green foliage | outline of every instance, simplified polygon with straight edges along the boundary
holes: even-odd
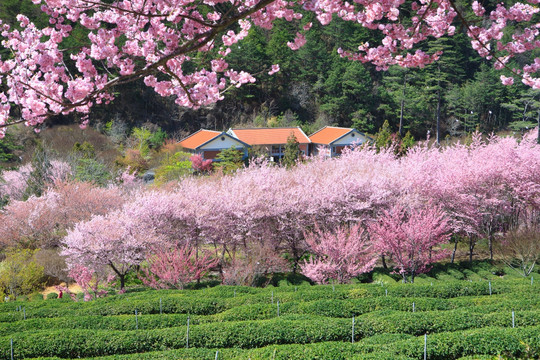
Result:
[[[105,186],[111,180],[112,176],[107,166],[97,159],[95,149],[93,145],[85,141],[82,144],[77,142],[74,145],[71,152],[73,175],[76,180],[86,182],[91,182],[100,186]]]
[[[392,145],[392,131],[391,133],[390,128],[389,121],[385,120],[382,127],[379,130],[375,136],[375,145],[378,150],[381,149],[386,148]]]
[[[281,161],[283,165],[289,168],[295,165],[299,157],[300,153],[299,143],[296,137],[293,132],[287,137],[287,142],[285,146],[284,155]]]
[[[52,292],[46,295],[46,300],[58,299],[58,294],[54,292]]]
[[[537,125],[536,123],[529,121],[516,121],[509,123],[509,128],[514,131],[522,131],[532,129],[536,127]]]
[[[86,141],[85,140],[82,144],[78,142],[76,142],[73,146],[72,152],[74,156],[78,158],[89,159],[94,159],[96,156],[95,150],[94,146]]]
[[[528,279],[492,280],[492,296],[487,281],[437,281],[434,277],[466,278],[483,271],[490,273],[499,269],[487,262],[466,265],[438,264],[424,283],[402,284],[398,282],[326,286],[292,285],[264,288],[222,286],[184,291],[167,290],[133,291],[88,302],[56,301],[9,302],[0,305],[0,343],[9,344],[10,339],[14,340],[16,358],[30,358],[55,355],[59,358],[95,357],[107,359],[215,359],[216,349],[220,359],[312,359],[316,358],[349,359],[417,359],[423,356],[423,335],[428,333],[428,355],[430,359],[453,359],[475,355],[500,355],[512,358],[537,358],[540,351],[539,331],[540,313],[539,283],[531,284]],[[351,344],[351,319],[355,315],[355,344]],[[9,346],[0,347],[0,358],[9,358]],[[186,325],[189,317],[189,349],[186,349]],[[372,277],[387,276],[384,270],[380,269]],[[20,305],[25,308],[26,321],[22,312],[16,310]],[[516,328],[512,328],[512,311],[514,311]],[[277,300],[281,315],[277,316]],[[137,321],[134,315],[134,309],[138,310]]]
[[[149,154],[150,148],[150,140],[153,135],[151,131],[145,128],[139,128],[135,127],[132,132],[132,138],[134,138],[136,142],[134,147],[140,154],[143,158],[147,158]]]
[[[156,184],[162,184],[170,181],[177,180],[188,175],[193,173],[192,164],[190,158],[192,154],[185,152],[175,152],[173,155],[168,155],[164,157],[160,165],[155,172],[155,178]]]
[[[44,300],[44,298],[42,294],[38,292],[37,292],[29,295],[29,300],[32,301],[40,301]]]
[[[15,138],[12,134],[8,132],[5,136],[0,142],[0,163],[14,163],[17,159],[15,152],[22,149],[22,146],[18,145]]]
[[[162,146],[165,141],[167,137],[167,133],[160,128],[156,131],[152,133],[151,137],[148,140],[149,144],[151,148],[156,149]]]
[[[407,132],[401,141],[400,152],[402,154],[406,154],[407,151],[415,145],[415,141],[410,131],[407,131]]]
[[[37,140],[31,163],[32,165],[32,170],[27,180],[27,187],[23,197],[24,201],[33,195],[40,197],[45,188],[46,184],[50,182],[50,172],[51,166],[49,156],[41,141]]]
[[[231,148],[222,150],[216,157],[217,162],[214,163],[214,167],[222,169],[223,173],[231,173],[241,168],[244,164],[242,151],[238,150],[232,147]]]
[[[104,186],[111,180],[112,176],[108,169],[106,165],[99,161],[93,158],[79,158],[74,170],[74,176],[76,180],[87,182],[91,182],[95,184],[100,186]]]
[[[116,165],[123,168],[129,168],[131,173],[141,173],[148,169],[149,167],[148,161],[144,158],[138,150],[134,149],[127,149],[124,155],[116,159]]]
[[[20,295],[29,294],[42,287],[44,278],[43,267],[37,264],[34,259],[34,255],[37,250],[21,249],[23,250],[9,250],[6,254],[5,260],[0,263],[0,286],[1,292],[8,295],[13,298]]]

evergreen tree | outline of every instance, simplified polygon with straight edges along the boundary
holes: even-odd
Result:
[[[289,168],[295,165],[298,159],[300,152],[299,143],[295,135],[291,132],[287,139],[287,142],[285,146],[284,155],[282,159],[282,164],[288,168]]]
[[[222,150],[215,158],[220,161],[215,163],[215,166],[222,169],[224,173],[231,173],[241,168],[244,164],[243,157],[243,153],[233,147]]]
[[[32,170],[27,180],[27,187],[23,199],[26,200],[32,195],[41,196],[47,183],[51,182],[51,165],[49,155],[40,140],[37,140],[31,163],[32,165]]]
[[[378,132],[375,136],[376,137],[375,141],[375,145],[378,150],[385,148],[391,145],[392,143],[392,134],[388,120],[385,120],[382,127],[380,128]]]

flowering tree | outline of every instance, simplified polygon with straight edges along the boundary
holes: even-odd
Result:
[[[197,256],[196,250],[188,245],[180,247],[167,247],[153,248],[147,257],[148,267],[143,268],[143,273],[140,277],[144,284],[157,289],[174,287],[180,289],[190,282],[198,280],[208,272],[213,267],[217,265],[220,259],[213,259],[207,254],[201,256]]]
[[[201,154],[195,154],[190,157],[190,160],[192,164],[192,168],[197,172],[202,173],[206,173],[212,170],[212,160],[208,159],[209,160],[204,160]]]
[[[360,224],[356,224],[349,228],[339,227],[334,231],[324,231],[318,228],[315,232],[306,234],[306,240],[313,252],[317,255],[317,260],[312,257],[301,265],[301,269],[302,273],[314,281],[321,284],[326,282],[330,279],[334,279],[341,283],[346,283],[352,278],[361,274],[372,270],[377,259],[377,255],[374,251],[374,248],[369,241]]]
[[[159,239],[151,233],[147,233],[138,227],[138,223],[120,211],[110,213],[106,216],[94,216],[90,221],[78,223],[67,235],[62,241],[64,248],[61,253],[66,259],[67,264],[70,270],[78,266],[83,266],[89,269],[96,269],[108,267],[114,272],[120,281],[120,289],[124,288],[126,275],[144,260],[148,249],[159,244]]]
[[[20,246],[30,248],[55,248],[59,246],[61,238],[66,234],[67,230],[79,222],[91,220],[92,215],[104,215],[120,207],[127,199],[126,195],[119,187],[100,188],[89,183],[69,182],[56,182],[55,186],[50,188],[40,197],[31,196],[27,201],[11,201],[0,215],[0,220],[2,224],[0,228],[0,243],[3,247]]]
[[[314,13],[321,24],[326,25],[335,17],[360,24],[382,38],[379,44],[362,43],[355,49],[338,49],[340,56],[364,62],[371,62],[382,70],[393,64],[407,67],[422,66],[438,58],[440,53],[428,54],[421,50],[422,43],[428,39],[454,35],[457,23],[466,30],[473,48],[482,56],[492,61],[497,69],[509,68],[501,77],[504,84],[512,84],[516,75],[526,84],[536,88],[540,87],[540,79],[534,77],[540,66],[538,59],[519,68],[509,63],[517,55],[531,53],[540,46],[537,27],[533,17],[538,13],[537,0],[528,0],[530,4],[518,2],[501,3],[488,12],[477,0],[466,8],[451,0],[421,0],[411,3],[400,0],[356,0],[352,3],[341,0],[318,1],[312,0],[285,1],[281,0],[243,0],[226,2],[212,0],[197,4],[187,0],[32,0],[48,15],[50,26],[39,28],[23,15],[18,15],[19,27],[11,29],[6,23],[2,28],[3,46],[13,55],[0,61],[0,75],[4,91],[0,93],[0,128],[21,121],[31,126],[40,125],[48,115],[74,113],[88,114],[93,104],[112,101],[114,86],[140,79],[162,96],[173,96],[178,105],[196,108],[221,100],[227,87],[255,82],[255,78],[241,69],[230,69],[226,59],[232,46],[246,37],[252,25],[270,30],[275,19],[284,19],[299,25],[296,38],[287,45],[294,51],[304,45],[312,24],[301,20],[300,8]],[[78,27],[89,33],[85,45],[78,49],[64,49],[65,41]],[[279,69],[277,63],[268,70],[271,75]],[[203,51],[211,56],[198,56]],[[12,118],[17,113],[21,118]]]
[[[378,221],[370,226],[370,233],[376,247],[381,253],[390,255],[395,263],[396,271],[401,274],[405,283],[409,274],[413,283],[416,275],[427,271],[431,263],[438,261],[447,256],[446,252],[433,248],[448,241],[450,236],[450,230],[448,221],[445,215],[439,208],[431,206],[421,209],[412,209],[408,212],[400,205],[395,205],[391,210],[385,211]]]
[[[115,276],[102,269],[96,271],[82,265],[75,265],[70,269],[69,276],[79,285],[83,291],[84,297],[84,301],[89,301],[93,299],[103,297],[107,295],[109,292],[101,287],[109,285],[114,279]],[[60,290],[69,294],[73,300],[77,300],[76,294],[71,293],[67,287],[60,287]]]

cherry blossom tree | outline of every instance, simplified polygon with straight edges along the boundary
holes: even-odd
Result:
[[[77,285],[79,285],[83,291],[84,297],[84,301],[88,301],[106,296],[109,292],[102,288],[111,284],[114,279],[114,275],[107,272],[102,269],[96,270],[91,269],[82,265],[74,265],[69,272],[69,276],[74,279]],[[77,300],[76,294],[70,292],[67,287],[61,287],[60,290],[65,292],[70,295],[73,300]]]
[[[378,221],[370,225],[370,233],[377,250],[390,256],[395,264],[396,272],[402,275],[406,283],[408,274],[412,283],[416,275],[428,271],[430,264],[438,261],[447,256],[447,252],[439,250],[436,247],[447,242],[450,236],[450,230],[448,221],[444,213],[439,208],[428,205],[425,209],[413,209],[407,210],[398,204],[388,211],[385,211]]]
[[[190,157],[191,163],[192,161],[192,166],[195,171],[201,173],[206,173],[212,170],[212,160],[204,160],[201,154],[195,154]]]
[[[163,288],[174,288],[183,289],[185,285],[193,281],[201,279],[209,270],[217,265],[220,259],[213,259],[207,254],[197,257],[196,250],[188,245],[179,247],[154,247],[149,253],[146,260],[149,266],[142,269],[142,274],[139,276],[145,285],[158,289]]]
[[[144,260],[149,249],[160,244],[160,239],[152,234],[145,232],[143,228],[138,227],[138,223],[119,210],[104,216],[94,216],[90,221],[78,223],[67,235],[62,241],[63,248],[61,255],[65,256],[67,265],[70,270],[78,266],[83,266],[89,269],[96,269],[108,267],[114,272],[120,281],[120,288],[124,290],[125,282],[125,276]]]
[[[67,230],[79,222],[90,220],[93,215],[104,215],[120,207],[128,198],[121,188],[115,187],[103,188],[97,187],[89,183],[69,182],[58,182],[40,197],[31,196],[27,201],[11,201],[0,214],[0,220],[3,224],[0,228],[0,244],[4,247],[20,246],[30,248],[55,248],[59,246],[61,238],[66,235]]]
[[[349,228],[339,227],[333,231],[326,231],[322,230],[317,227],[315,232],[306,234],[306,241],[317,258],[312,257],[301,265],[301,270],[303,274],[319,284],[326,283],[330,279],[336,280],[340,283],[347,283],[350,279],[363,273],[371,271],[375,265],[377,256],[372,245],[360,224],[355,224]]]
[[[0,127],[19,122],[32,126],[38,125],[51,115],[79,112],[83,117],[83,126],[88,122],[86,116],[94,104],[110,102],[113,98],[113,87],[140,79],[162,96],[172,96],[178,105],[196,108],[221,100],[227,88],[257,81],[252,75],[240,69],[230,69],[227,59],[231,47],[246,37],[253,26],[270,29],[275,19],[284,19],[299,27],[295,38],[288,46],[294,51],[305,44],[311,24],[301,20],[300,8],[313,13],[322,25],[328,25],[334,17],[360,24],[381,39],[380,43],[362,43],[355,49],[338,49],[339,55],[354,60],[373,63],[379,70],[395,64],[406,67],[422,66],[437,59],[441,53],[429,54],[422,51],[422,42],[456,33],[456,24],[465,30],[478,54],[492,61],[496,69],[506,69],[501,76],[503,84],[512,84],[517,77],[524,83],[535,88],[540,88],[540,79],[534,76],[540,67],[538,58],[519,67],[510,62],[514,57],[533,53],[540,45],[535,17],[539,10],[536,0],[526,2],[501,2],[488,11],[476,0],[466,7],[453,0],[421,0],[410,3],[400,0],[356,0],[352,3],[341,0],[316,1],[312,0],[283,1],[275,0],[206,1],[200,4],[185,0],[34,0],[49,17],[49,27],[39,28],[23,15],[18,16],[19,26],[12,28],[6,24],[2,25],[3,46],[13,55],[0,61],[0,80],[5,90],[0,93]],[[85,45],[78,49],[65,49],[64,40],[82,27],[88,34]],[[276,64],[269,69],[270,74],[277,72],[280,67]],[[198,56],[206,52],[209,56]]]

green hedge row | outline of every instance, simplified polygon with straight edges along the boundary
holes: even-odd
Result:
[[[9,343],[9,337],[13,338],[18,357],[55,356],[66,357],[95,356],[124,353],[133,353],[154,351],[166,348],[181,348],[186,346],[186,325],[163,329],[130,331],[71,329],[17,332],[0,338],[0,343]],[[275,319],[244,322],[210,323],[190,326],[189,345],[198,348],[257,348],[272,344],[299,344],[329,341],[349,341],[351,337],[351,319],[326,318],[303,315],[290,315]],[[355,319],[355,339],[367,338],[377,334],[393,333],[415,335],[430,333],[481,328],[497,325],[511,327],[511,314],[475,314],[462,311],[451,312],[368,314]],[[540,324],[540,311],[516,312],[516,324],[519,328]]]
[[[238,360],[242,359],[263,360],[271,359],[280,360],[297,360],[328,359],[341,360],[378,359],[382,360],[391,359],[406,360],[423,358],[424,336],[415,337],[385,334],[360,341],[354,344],[343,342],[324,342],[312,344],[271,345],[261,348],[245,350],[237,349],[219,349],[218,359],[225,359]],[[469,359],[476,359],[515,358],[540,358],[540,326],[524,328],[500,328],[494,327],[488,328],[428,335],[427,348],[427,355],[429,360]],[[131,360],[168,359],[172,358],[210,360],[215,359],[216,349],[198,348],[192,349],[165,350],[165,351],[109,356],[101,359],[108,360]],[[47,358],[47,360],[56,360],[60,358]]]
[[[533,292],[518,294],[505,294],[477,297],[460,297],[447,299],[422,297],[418,298],[405,298],[388,296],[359,298],[342,300],[328,299],[300,302],[280,302],[280,310],[282,314],[313,314],[331,317],[346,318],[379,310],[389,310],[412,311],[412,305],[414,301],[416,311],[448,310],[466,308],[472,311],[485,313],[499,311],[506,311],[510,309],[521,310],[540,308],[540,296]],[[164,314],[214,315],[215,319],[209,321],[229,321],[262,319],[275,317],[277,304],[265,303],[244,304],[232,307],[223,300],[219,302],[212,298],[198,299],[169,296],[162,298],[162,310]],[[121,301],[97,301],[86,303],[64,303],[63,306],[25,308],[26,319],[44,318],[77,318],[89,316],[120,315],[133,315],[135,309],[142,315],[159,314],[160,310],[159,299],[153,298],[149,302],[138,299],[125,299]],[[23,312],[13,310],[9,313],[0,313],[0,325],[12,323],[23,319]],[[59,322],[70,322],[64,319]]]
[[[150,290],[113,296],[97,300],[90,303],[73,303],[69,305],[62,301],[14,302],[0,304],[0,313],[11,312],[16,306],[23,306],[29,310],[41,308],[66,310],[70,309],[99,310],[100,304],[108,304],[108,308],[122,307],[127,301],[141,307],[148,303],[156,302],[161,298],[165,301],[176,302],[180,300],[186,304],[186,308],[191,308],[191,313],[210,313],[220,308],[225,309],[240,305],[259,303],[272,303],[272,293],[275,300],[279,299],[284,302],[297,301],[307,301],[323,299],[349,299],[386,296],[386,289],[389,297],[412,297],[453,298],[463,296],[479,296],[489,294],[488,281],[469,282],[465,281],[454,281],[429,284],[397,284],[382,286],[376,284],[309,286],[258,289],[254,288],[221,286],[200,290],[189,290],[179,291],[175,290],[157,291]],[[537,293],[540,288],[540,278],[532,287],[528,281],[492,281],[492,294],[525,293]],[[208,301],[201,301],[201,298],[212,299]],[[117,313],[124,311],[120,308]]]
[[[497,326],[511,327],[512,323],[511,318],[511,311],[490,313],[475,312],[470,308],[447,311],[405,312],[384,310],[370,313],[355,317],[355,333],[358,338],[362,338],[384,333],[389,333],[419,335],[427,332],[431,333]],[[187,323],[187,314],[173,314],[171,315],[143,315],[138,317],[125,315],[110,317],[89,316],[72,319],[68,318],[42,319],[31,319],[10,323],[0,324],[0,336],[7,336],[27,331],[73,329],[102,330],[117,330],[124,331],[135,330],[137,326],[139,330],[165,329],[175,327],[184,327]],[[515,312],[515,326],[531,326],[540,324],[540,310]],[[302,319],[319,322],[342,320],[333,318],[323,318],[315,314],[303,315],[284,312],[281,319]],[[192,326],[203,324],[214,323],[219,327],[221,319],[215,316],[190,316],[190,322]],[[251,320],[259,320],[276,318],[275,307],[273,313],[261,313],[260,318]]]

